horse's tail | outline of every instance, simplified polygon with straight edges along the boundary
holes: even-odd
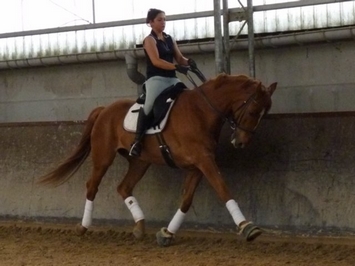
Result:
[[[57,186],[64,183],[70,179],[78,170],[83,163],[89,155],[91,150],[91,133],[94,126],[96,120],[99,115],[104,108],[105,107],[96,107],[90,114],[86,122],[86,125],[82,134],[81,140],[76,148],[69,157],[56,168],[47,174],[39,178],[38,183],[40,184]]]

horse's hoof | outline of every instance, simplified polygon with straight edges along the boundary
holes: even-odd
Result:
[[[76,231],[77,235],[81,236],[85,234],[88,229],[80,224],[77,224],[76,229]]]
[[[137,222],[133,230],[133,235],[134,235],[136,239],[142,239],[144,237],[145,231],[145,224],[144,220],[141,220]]]
[[[245,224],[240,227],[240,231],[239,234],[243,235],[246,240],[247,241],[249,242],[254,240],[259,236],[262,234],[262,230],[257,226],[250,222]]]
[[[170,245],[173,239],[173,235],[172,235],[167,232],[167,228],[163,227],[161,230],[156,233],[157,242],[159,246],[164,247],[166,247]]]

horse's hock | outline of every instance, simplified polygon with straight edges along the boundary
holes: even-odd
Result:
[[[227,142],[230,132],[227,127],[223,129],[219,148],[217,153],[218,162],[229,186],[246,216],[261,226],[279,226],[277,228],[331,230],[355,229],[353,218],[355,202],[352,197],[354,144],[352,135],[354,124],[352,116],[314,117],[295,119],[291,117],[271,118],[263,120],[249,147],[243,150],[236,150]],[[82,131],[82,124],[65,123],[57,125],[33,126],[0,126],[1,146],[1,167],[0,172],[2,176],[0,190],[2,201],[1,216],[35,218],[81,218],[84,203],[85,185],[90,169],[90,162],[85,163],[83,168],[68,183],[53,189],[34,186],[34,179],[44,173],[50,165],[60,161],[76,145]],[[167,223],[180,203],[182,172],[165,167],[151,167],[144,179],[136,186],[135,195],[140,202],[148,223]],[[105,176],[96,199],[94,218],[114,222],[131,221],[131,216],[116,192],[116,187],[127,166],[125,161],[118,157]],[[185,226],[203,227],[207,225],[220,229],[227,225],[232,225],[232,220],[210,187],[203,181],[195,196],[192,210],[187,214]],[[339,133],[339,124],[342,129]]]

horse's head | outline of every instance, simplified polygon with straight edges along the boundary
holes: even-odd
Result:
[[[234,103],[233,110],[233,119],[235,124],[234,131],[231,138],[231,143],[237,148],[242,148],[250,142],[252,136],[259,124],[264,115],[268,112],[271,107],[272,102],[271,97],[276,88],[277,83],[272,83],[269,87],[265,87],[262,83],[254,80],[249,80],[246,84],[249,92],[250,87],[254,87],[251,94],[249,93],[242,103],[239,101]]]

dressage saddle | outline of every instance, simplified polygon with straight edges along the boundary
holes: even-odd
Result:
[[[169,109],[172,102],[180,95],[183,90],[187,88],[187,86],[182,82],[178,82],[177,84],[173,85],[172,85],[167,88],[155,99],[151,113],[148,115],[152,117],[151,127],[154,127],[160,124],[160,123],[164,118]],[[145,89],[143,86],[143,93],[137,98],[136,102],[139,104],[144,104],[146,95],[145,93]]]

